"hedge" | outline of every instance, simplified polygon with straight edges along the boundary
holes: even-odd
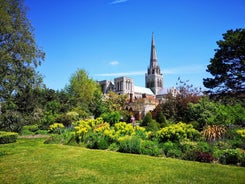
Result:
[[[16,142],[18,135],[18,133],[12,132],[8,132],[0,131],[0,144],[4,144]]]

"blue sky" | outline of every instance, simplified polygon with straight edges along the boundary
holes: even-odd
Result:
[[[49,88],[56,89],[63,89],[69,82],[71,75],[78,69],[82,69],[86,70],[90,77],[96,80],[101,80],[105,79],[112,80],[116,77],[124,75],[133,78],[136,86],[145,86],[145,74],[150,62],[150,48],[152,31],[154,34],[158,60],[164,79],[164,87],[167,88],[174,86],[179,76],[182,80],[187,80],[196,87],[203,87],[203,78],[210,77],[206,70],[210,60],[214,55],[214,51],[217,47],[216,41],[222,39],[222,34],[230,29],[245,28],[245,0],[193,0],[37,0],[25,0],[25,4],[29,7],[28,16],[35,30],[35,38],[39,46],[43,49],[46,54],[46,59],[38,69],[44,77],[44,82]]]

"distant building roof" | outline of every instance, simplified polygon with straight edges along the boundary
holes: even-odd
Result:
[[[134,86],[134,92],[137,93],[145,94],[154,96],[154,93],[152,92],[150,88],[140,87],[138,86]]]

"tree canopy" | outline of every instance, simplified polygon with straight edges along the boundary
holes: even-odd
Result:
[[[210,60],[210,64],[207,66],[207,70],[214,78],[205,78],[203,82],[205,87],[209,88],[210,92],[218,94],[224,93],[225,94],[233,92],[234,93],[239,93],[244,92],[245,88],[245,29],[237,29],[235,30],[229,30],[223,34],[223,40],[217,41],[218,49],[215,49],[215,53],[214,57]]]
[[[27,88],[40,83],[41,79],[35,70],[36,67],[40,65],[43,59],[45,54],[39,49],[34,39],[33,29],[30,22],[26,16],[26,8],[24,5],[22,0],[0,0],[0,15],[1,19],[0,24],[0,95],[1,93],[0,100],[5,101],[9,99],[14,94],[22,93],[22,91],[27,89]]]
[[[34,109],[29,109],[32,103],[30,100],[34,99],[32,89],[39,88],[42,83],[42,78],[35,70],[41,63],[44,58],[45,54],[37,45],[35,41],[32,26],[26,15],[26,8],[22,0],[0,0],[0,71],[0,107],[1,105],[0,127],[5,123],[9,128],[13,122],[20,124],[21,120],[20,119],[25,113],[29,113]]]

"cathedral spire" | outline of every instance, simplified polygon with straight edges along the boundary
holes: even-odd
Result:
[[[154,33],[152,33],[151,51],[150,60],[150,66],[149,66],[145,77],[146,87],[151,89],[153,92],[156,96],[163,87],[163,77],[159,65],[158,67],[158,63],[156,51],[154,39]]]
[[[156,67],[158,65],[157,61],[157,57],[155,45],[154,38],[154,33],[152,33],[152,36],[151,49],[150,63],[150,67]]]

